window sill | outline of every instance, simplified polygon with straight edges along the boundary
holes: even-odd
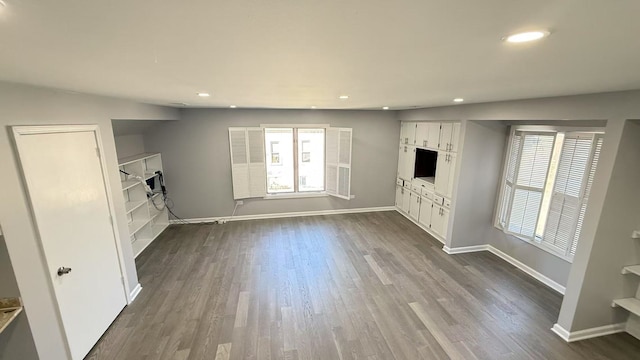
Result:
[[[545,244],[515,235],[504,232],[504,229],[497,225],[493,226],[506,235],[514,238],[534,246],[544,251],[565,261],[572,264],[574,257],[572,256],[567,256],[558,252]]]
[[[273,194],[269,194],[262,198],[268,200],[279,199],[292,199],[309,198],[326,197],[329,195],[325,192],[304,192],[302,193],[289,193]]]

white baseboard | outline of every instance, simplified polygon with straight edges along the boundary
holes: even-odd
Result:
[[[218,217],[196,218],[182,219],[189,223],[208,223],[221,221],[238,221],[264,219],[286,218],[311,216],[330,215],[342,214],[361,213],[371,212],[390,211],[396,210],[395,206],[388,206],[384,207],[357,208],[349,209],[339,209],[314,211],[294,212],[247,215],[229,216]],[[183,221],[175,220],[169,220],[173,224],[178,224],[183,223]]]
[[[456,254],[469,253],[483,251],[488,251],[490,245],[480,245],[463,247],[449,248],[446,244],[443,248],[444,252],[451,255]]]
[[[438,235],[433,232],[428,228],[421,224],[419,222],[412,218],[407,214],[397,207],[393,207],[393,210],[395,210],[406,218],[425,231],[430,235],[443,244],[445,244],[445,241]]]
[[[534,278],[539,281],[561,294],[564,295],[566,290],[566,287],[558,283],[532,268],[518,260],[496,248],[488,244],[488,251],[492,253],[513,265]]]
[[[552,289],[563,295],[565,294],[566,288],[560,284],[549,278],[541,273],[518,260],[498,249],[490,245],[480,245],[464,247],[459,247],[451,248],[445,245],[442,250],[450,255],[483,251],[488,251],[492,253],[526,273]]]
[[[560,325],[556,323],[551,330],[567,342],[573,342],[603,336],[619,333],[625,331],[625,323],[619,323],[581,330],[573,332],[569,332]]]
[[[142,287],[139,282],[130,293],[129,295],[129,299],[128,304],[134,303],[133,302],[140,293],[142,289]]]

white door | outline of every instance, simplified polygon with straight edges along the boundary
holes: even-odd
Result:
[[[99,339],[126,304],[125,293],[116,245],[116,236],[111,221],[112,207],[105,178],[106,174],[104,163],[99,156],[97,126],[61,126],[57,127],[13,127],[21,164],[45,260],[45,264],[57,302],[72,359],[82,359]]]
[[[448,151],[450,150],[452,131],[453,133],[453,124],[451,123],[442,123],[441,125],[440,138],[439,150]]]
[[[430,227],[431,223],[431,218],[433,202],[429,199],[423,197],[421,200],[420,207],[420,212],[418,222],[427,227]]]
[[[415,142],[416,127],[416,123],[410,122],[411,123],[404,122],[402,123],[401,132],[401,143],[404,144],[408,144],[413,145]]]
[[[427,130],[428,135],[426,147],[433,149],[438,149],[438,147],[440,140],[440,123],[428,123],[428,132]]]
[[[428,131],[429,127],[427,123],[417,123],[416,128],[416,136],[415,134],[416,139],[415,144],[420,147],[425,147],[427,146],[428,136]]]
[[[410,192],[411,202],[409,214],[413,218],[417,221],[419,217],[420,207],[420,195],[418,195],[412,192]]]

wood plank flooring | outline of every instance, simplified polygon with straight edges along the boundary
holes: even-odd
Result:
[[[447,255],[441,249],[441,244],[396,212],[369,213],[231,222],[226,224],[171,225],[137,260],[138,273],[143,289],[137,300],[124,310],[87,357],[91,359],[503,359],[640,359],[640,342],[626,333],[568,344],[549,330],[557,319],[562,297],[490,253]]]

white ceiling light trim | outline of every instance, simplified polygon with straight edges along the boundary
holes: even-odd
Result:
[[[455,98],[454,97],[453,102],[459,103],[464,102],[464,99],[462,98]]]
[[[544,30],[539,30],[537,31],[531,31],[518,33],[510,35],[504,38],[505,41],[511,43],[520,43],[533,41],[541,39],[548,36],[551,32]]]
[[[200,97],[209,97],[210,95],[209,93],[201,92],[196,94]]]
[[[230,105],[230,108],[235,108],[238,106],[234,105]]]
[[[340,94],[339,99],[344,100],[349,99],[349,96],[347,95],[341,95]]]

